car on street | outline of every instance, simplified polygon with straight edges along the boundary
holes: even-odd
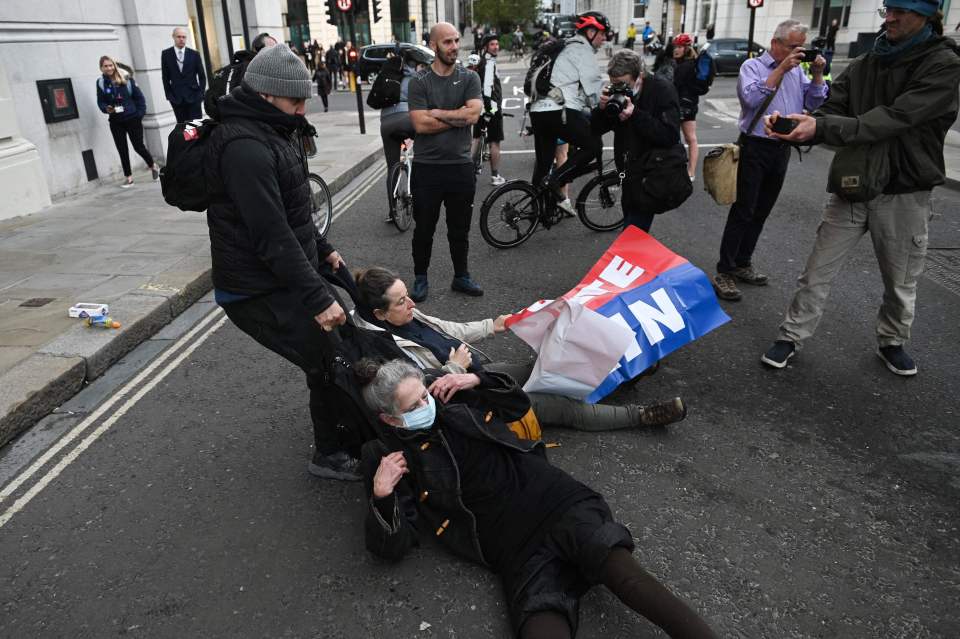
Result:
[[[576,15],[560,15],[553,18],[552,27],[550,30],[552,35],[559,38],[569,38],[576,34],[576,26],[575,28],[576,19]]]
[[[395,52],[397,44],[392,43],[374,44],[361,48],[357,64],[357,70],[359,75],[364,78],[372,74],[377,74],[389,54]],[[398,44],[402,53],[410,49],[416,49],[423,53],[425,59],[433,60],[434,55],[433,51],[427,47],[417,44],[403,42]]]
[[[748,57],[749,41],[745,38],[717,38],[708,43],[703,50],[708,50],[715,60],[717,68],[717,74],[738,74],[741,65]],[[758,56],[764,52],[765,48],[753,42],[754,57]]]

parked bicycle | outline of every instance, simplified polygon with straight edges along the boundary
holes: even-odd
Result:
[[[560,223],[568,214],[557,206],[557,196],[545,186],[534,185],[525,180],[513,180],[490,192],[481,205],[480,214],[480,231],[485,241],[493,247],[502,249],[516,247],[528,240],[540,225],[548,229]],[[617,230],[623,225],[623,214],[620,205],[620,194],[624,174],[616,170],[604,171],[602,161],[598,158],[575,172],[570,181],[593,172],[597,173],[581,189],[576,200],[577,218],[589,229],[600,232]]]
[[[406,139],[401,145],[401,161],[391,168],[388,180],[390,187],[390,219],[400,232],[406,231],[411,225],[413,218],[413,199],[411,187],[413,160],[413,139]]]
[[[333,205],[332,198],[329,188],[323,179],[317,174],[309,171],[308,160],[316,155],[317,149],[314,139],[317,135],[316,129],[312,125],[308,125],[303,131],[301,137],[301,148],[303,155],[305,169],[308,173],[308,179],[310,187],[310,193],[311,215],[313,223],[320,237],[326,237],[333,220]]]

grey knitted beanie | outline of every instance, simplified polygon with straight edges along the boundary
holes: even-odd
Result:
[[[303,61],[292,52],[286,44],[279,43],[272,47],[261,49],[249,64],[243,77],[243,82],[257,92],[280,97],[309,99],[312,95],[312,84],[309,73]]]

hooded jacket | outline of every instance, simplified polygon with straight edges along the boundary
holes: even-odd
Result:
[[[838,146],[882,144],[889,156],[890,179],[883,193],[896,194],[928,190],[945,182],[943,150],[946,133],[958,116],[958,87],[960,83],[960,49],[947,38],[934,36],[908,50],[890,63],[885,63],[873,52],[860,56],[833,82],[828,100],[813,114],[817,124],[814,142]]]
[[[214,287],[237,295],[256,296],[282,290],[295,291],[306,312],[316,316],[336,301],[327,284],[318,272],[319,262],[335,250],[324,238],[318,236],[311,218],[310,193],[306,163],[296,136],[307,121],[301,116],[286,115],[243,84],[219,101],[221,123],[212,133],[208,143],[206,178],[214,197],[207,214],[211,246]]]
[[[577,111],[584,111],[599,103],[599,95],[603,85],[603,79],[595,57],[595,51],[585,36],[579,34],[567,40],[566,44],[555,60],[550,79],[551,84],[563,94],[564,105],[548,97],[541,98],[531,105],[531,112],[557,111],[565,108]]]

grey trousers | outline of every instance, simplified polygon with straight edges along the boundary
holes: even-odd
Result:
[[[564,396],[542,393],[528,393],[532,407],[539,421],[543,424],[549,426],[570,428],[583,431],[606,431],[637,427],[640,419],[639,407],[632,405],[621,406],[602,404],[590,404]],[[527,381],[533,369],[533,364],[514,364],[499,362],[485,365],[486,370],[506,373],[521,385]]]
[[[798,344],[813,334],[822,315],[832,282],[863,234],[870,233],[884,286],[884,294],[877,318],[876,331],[879,346],[901,345],[908,341],[915,311],[917,281],[923,270],[928,242],[928,223],[932,214],[930,190],[904,194],[883,195],[864,203],[851,203],[831,194],[818,229],[814,247],[779,330],[779,339]]]

